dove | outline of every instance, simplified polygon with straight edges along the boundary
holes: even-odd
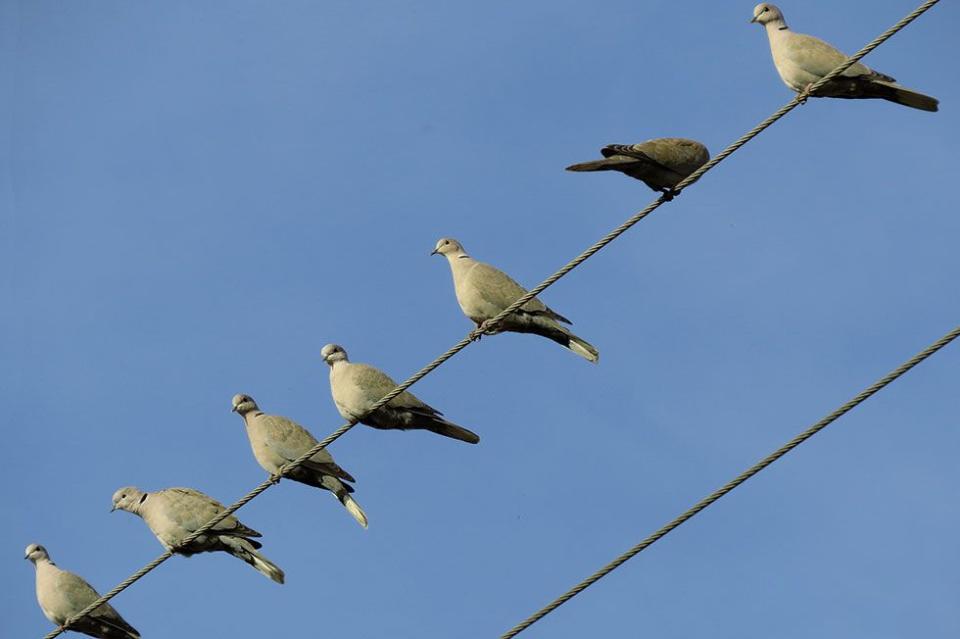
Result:
[[[450,238],[441,238],[430,255],[440,254],[447,258],[452,272],[456,297],[463,313],[479,327],[487,320],[491,319],[506,309],[527,291],[506,274],[492,266],[478,261],[469,256],[457,240]],[[496,328],[496,332],[504,331],[536,334],[548,338],[593,363],[598,363],[599,353],[595,347],[563,327],[560,323],[572,324],[569,320],[551,309],[534,297],[502,320]]]
[[[674,187],[708,161],[710,157],[709,152],[704,145],[697,141],[683,138],[659,138],[632,145],[613,144],[605,146],[600,150],[605,159],[570,165],[565,170],[579,172],[602,171],[618,171],[643,182],[653,190],[672,196]]]
[[[396,382],[380,370],[367,364],[350,362],[345,350],[337,344],[327,344],[321,351],[322,360],[330,366],[330,388],[335,405],[343,418],[351,421],[356,420],[373,428],[389,430],[394,429],[404,430],[421,429],[472,444],[479,443],[479,436],[472,432],[443,418],[441,413],[423,402],[408,391],[404,391],[374,412],[367,414],[370,408],[397,386]]]
[[[165,548],[183,556],[190,556],[203,552],[224,551],[244,561],[275,582],[284,584],[284,571],[256,551],[263,545],[251,538],[263,537],[260,533],[244,525],[232,514],[184,547],[180,547],[181,541],[226,509],[220,502],[195,489],[176,487],[153,492],[144,492],[133,486],[117,489],[112,497],[113,510],[123,510],[141,517]]]
[[[285,417],[263,413],[253,398],[244,394],[236,394],[232,400],[232,411],[238,413],[243,419],[254,456],[262,468],[272,475],[277,475],[283,466],[293,461],[314,447],[319,442],[312,434],[300,425]],[[368,520],[364,512],[350,494],[355,488],[343,482],[355,482],[354,478],[334,461],[333,457],[326,449],[322,449],[284,476],[307,485],[328,490],[336,497],[361,526],[367,528]]]
[[[47,619],[58,626],[62,626],[70,619],[75,616],[100,597],[96,590],[80,576],[61,569],[51,560],[47,551],[42,545],[31,544],[25,548],[25,558],[33,563],[36,570],[36,596],[41,609]],[[123,619],[109,603],[103,603],[91,612],[71,625],[70,629],[100,639],[137,639],[141,636],[138,631]]]
[[[765,27],[774,63],[783,83],[798,93],[822,78],[845,61],[849,57],[820,38],[791,31],[785,21],[783,14],[777,6],[767,3],[760,3],[754,9],[752,23],[757,23]],[[827,97],[859,99],[879,98],[909,107],[930,112],[938,112],[938,99],[910,90],[896,83],[894,78],[872,70],[862,63],[855,63],[840,75],[827,83],[812,95],[816,97]]]

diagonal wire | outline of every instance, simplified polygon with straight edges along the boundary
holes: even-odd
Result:
[[[511,639],[562,605],[659,540],[785,455],[904,374],[960,336],[960,325],[953,330],[812,426],[714,492],[636,545],[501,636],[500,639]]]
[[[807,88],[778,110],[678,184],[670,194],[663,194],[642,210],[634,215],[520,298],[495,317],[487,321],[371,406],[367,414],[374,412],[485,334],[495,333],[501,321],[612,242],[648,215],[698,180],[704,174],[802,103],[821,86],[843,72],[941,0],[927,0],[924,3],[820,80]],[[353,420],[344,424],[303,455],[281,468],[280,473],[269,478],[180,542],[184,547],[208,531],[279,481],[282,477],[353,428],[361,420]],[[171,557],[175,551],[168,550],[133,574],[66,622],[46,635],[42,639],[54,639],[67,629],[78,619],[88,614],[111,599]]]

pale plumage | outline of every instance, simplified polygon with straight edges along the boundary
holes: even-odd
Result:
[[[283,571],[256,551],[263,545],[253,539],[263,535],[244,525],[233,515],[228,516],[185,547],[180,547],[181,541],[226,509],[220,502],[195,489],[178,487],[152,492],[145,492],[131,486],[119,489],[113,495],[113,510],[123,510],[141,517],[164,547],[185,556],[206,552],[223,551],[241,559],[272,580],[281,584],[285,581]]]
[[[766,30],[775,67],[784,83],[798,93],[818,81],[845,61],[848,56],[826,42],[813,36],[797,33],[790,30],[780,9],[773,4],[763,3],[755,6],[752,21],[762,25]],[[877,72],[858,62],[816,91],[813,96],[858,99],[882,99],[917,109],[934,112],[938,110],[938,100],[901,86],[890,76]]]
[[[359,419],[361,423],[375,428],[389,430],[396,429],[401,430],[422,429],[472,444],[479,443],[479,436],[468,430],[443,418],[440,412],[423,402],[406,390],[372,413],[366,414],[375,403],[394,389],[397,385],[390,377],[375,367],[366,364],[349,362],[345,349],[335,344],[327,344],[321,351],[322,358],[330,367],[330,388],[335,405],[343,418],[349,420]]]
[[[232,410],[242,416],[254,456],[262,468],[273,475],[278,473],[282,467],[300,457],[314,447],[319,442],[312,434],[300,425],[285,417],[263,413],[251,396],[239,394],[233,397]],[[356,481],[351,475],[337,464],[327,450],[323,449],[291,471],[284,477],[315,487],[330,491],[365,529],[368,525],[368,520],[364,512],[350,494],[355,490],[347,483]]]
[[[75,616],[101,597],[92,586],[79,576],[56,566],[43,546],[31,543],[25,550],[25,557],[34,564],[36,571],[36,595],[40,607],[47,619],[58,626],[62,626],[67,620]],[[136,639],[140,637],[138,631],[125,621],[109,603],[103,603],[83,618],[79,619],[71,626],[71,630],[101,639]]]
[[[492,266],[478,261],[469,256],[458,241],[450,238],[443,238],[438,241],[432,254],[440,254],[447,258],[452,273],[457,300],[464,314],[479,327],[505,310],[527,291],[506,274]],[[593,363],[598,361],[599,353],[596,348],[561,325],[570,321],[534,297],[504,319],[496,330],[523,333],[531,333],[546,337]]]

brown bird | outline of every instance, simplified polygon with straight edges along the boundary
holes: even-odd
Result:
[[[613,144],[605,146],[600,150],[605,159],[571,165],[566,170],[579,172],[598,171],[617,171],[644,182],[650,188],[672,197],[674,187],[708,161],[710,157],[709,152],[703,144],[693,140],[681,138],[659,138],[632,145]]]

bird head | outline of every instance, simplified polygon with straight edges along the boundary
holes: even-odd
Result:
[[[465,253],[462,246],[456,239],[448,238],[440,238],[437,242],[434,249],[431,253],[431,255],[441,254],[445,256]]]
[[[753,17],[749,22],[764,25],[771,22],[779,21],[783,22],[783,15],[778,7],[769,3],[761,3],[754,8]]]
[[[321,351],[321,356],[324,362],[331,366],[340,361],[348,361],[347,354],[343,347],[337,344],[326,344]]]
[[[118,510],[124,510],[130,512],[136,512],[139,505],[148,495],[134,486],[128,486],[117,490],[113,495],[111,512]]]
[[[49,556],[46,550],[42,545],[36,544],[29,544],[25,550],[25,559],[30,561],[35,564],[39,559],[49,559]]]
[[[232,399],[232,407],[231,411],[237,413],[242,416],[250,412],[259,409],[254,399],[248,395],[244,394],[236,394]]]

